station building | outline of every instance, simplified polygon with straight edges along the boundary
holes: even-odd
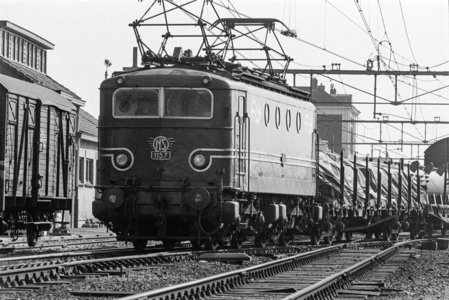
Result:
[[[352,104],[352,94],[338,94],[333,84],[332,84],[328,93],[323,84],[318,85],[318,79],[312,78],[312,87],[300,87],[303,91],[312,92],[311,102],[315,105],[317,112],[317,129],[320,137],[321,145],[326,146],[329,151],[340,154],[342,149],[344,149],[344,157],[352,157],[356,150],[355,144],[357,133],[357,123],[351,121],[357,120],[360,113]]]

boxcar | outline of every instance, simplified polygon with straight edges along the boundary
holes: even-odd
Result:
[[[0,209],[2,213],[2,223],[1,234],[9,229],[12,236],[16,238],[20,230],[26,229],[28,242],[31,246],[35,245],[40,231],[48,230],[52,227],[53,213],[57,210],[66,210],[70,211],[74,194],[75,150],[76,111],[74,106],[66,99],[55,92],[39,85],[30,83],[0,74],[0,114],[2,118],[0,124]]]

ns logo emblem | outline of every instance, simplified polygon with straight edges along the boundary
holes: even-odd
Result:
[[[148,140],[151,150],[151,159],[154,160],[170,160],[171,156],[171,152],[170,150],[175,142],[173,138],[167,138],[163,136],[159,136],[155,138],[150,137]]]

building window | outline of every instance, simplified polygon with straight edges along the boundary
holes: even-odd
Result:
[[[4,31],[0,31],[0,55],[3,56],[4,56],[4,50],[5,40],[5,36],[4,38],[5,33]]]
[[[30,66],[31,56],[31,44],[29,43],[27,43],[27,52],[26,65],[29,66]]]
[[[20,55],[20,40],[17,36],[15,39],[15,60],[19,62],[20,62],[20,58],[19,53]]]
[[[32,69],[33,66],[34,56],[34,46],[32,45],[30,45],[30,56],[29,65]]]
[[[11,36],[8,32],[6,35],[7,46],[6,44],[6,51],[5,55],[7,58],[11,58],[12,53],[11,52]]]
[[[18,61],[21,63],[23,63],[23,52],[22,54],[23,48],[23,40],[21,39],[19,39],[18,46]]]
[[[92,159],[86,159],[86,183],[90,183],[93,184],[94,182],[94,177],[93,179],[94,173],[94,160]]]
[[[14,35],[12,38],[12,59],[15,60],[16,58],[16,38]]]
[[[33,55],[34,55],[32,68],[37,69],[37,47],[35,46],[33,46]]]
[[[80,183],[84,183],[84,158],[80,157],[79,160],[79,172],[78,177],[79,175],[79,181]]]

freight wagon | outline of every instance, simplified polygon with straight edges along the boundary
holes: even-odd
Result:
[[[75,143],[76,121],[76,111],[74,105],[69,101],[55,92],[39,85],[30,83],[0,74],[0,114],[2,122],[0,122],[0,187],[1,235],[8,230],[13,238],[17,238],[20,230],[26,230],[28,244],[34,247],[40,232],[49,230],[53,224],[53,214],[57,211],[71,211],[75,185],[74,181],[76,150]]]

